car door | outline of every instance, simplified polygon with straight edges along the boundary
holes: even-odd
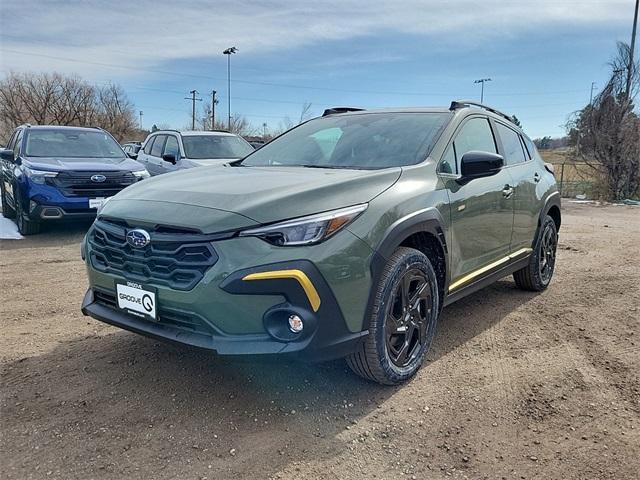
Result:
[[[449,197],[450,203],[450,217],[449,242],[451,253],[451,289],[466,283],[460,280],[464,277],[471,281],[468,275],[481,274],[483,267],[505,259],[509,255],[512,231],[514,202],[511,176],[507,168],[502,168],[496,175],[475,179],[463,184],[458,183],[462,155],[470,151],[483,151],[493,153],[498,153],[497,143],[488,118],[484,116],[473,116],[464,120],[453,136],[439,165],[439,173]]]
[[[15,206],[15,193],[13,188],[14,184],[16,164],[10,161],[3,161],[2,170],[2,179],[7,198],[10,199],[11,204]],[[24,129],[20,128],[15,132],[6,148],[12,150],[14,155],[14,160],[21,154]]]
[[[157,135],[154,135],[147,138],[145,142],[144,147],[139,151],[137,161],[141,163],[147,170],[151,175],[157,175],[158,171],[157,167],[151,160],[150,156],[152,147]]]
[[[176,161],[175,165],[165,160],[162,161],[162,168],[164,173],[175,171],[182,168],[182,160],[181,156],[177,137],[174,135],[167,135],[162,154],[162,156],[167,155],[174,155]]]
[[[494,121],[505,162],[513,180],[514,192],[514,221],[511,245],[512,251],[532,247],[533,241],[536,232],[542,198],[537,192],[541,174],[539,170],[539,165],[528,152],[521,134],[509,126],[499,121]]]

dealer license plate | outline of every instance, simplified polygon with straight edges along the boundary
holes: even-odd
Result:
[[[141,316],[150,318],[156,320],[156,296],[155,292],[144,288],[142,285],[132,282],[126,282],[126,284],[116,284],[117,299],[119,308],[137,316]]]

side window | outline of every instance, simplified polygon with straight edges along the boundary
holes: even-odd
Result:
[[[170,154],[174,155],[177,159],[179,156],[179,151],[178,142],[176,137],[170,134],[167,138],[164,148],[163,155]]]
[[[486,118],[473,118],[465,123],[457,135],[453,144],[455,149],[456,163],[456,173],[460,171],[460,162],[463,155],[470,151],[480,151],[493,153],[497,153],[495,141],[489,122]]]
[[[528,150],[529,156],[531,159],[536,158],[537,154],[538,156],[537,150],[534,143],[526,136],[524,136],[523,139],[526,149]]]
[[[506,165],[513,165],[524,162],[527,160],[521,143],[519,134],[508,127],[500,123],[497,123],[497,130],[501,140],[503,148],[504,148],[505,160]]]
[[[439,172],[449,174],[455,173],[456,163],[454,144],[452,143],[448,148],[444,154],[441,162]]]
[[[158,135],[155,140],[153,146],[151,147],[151,151],[150,155],[157,157],[161,157],[166,137],[166,135]]]
[[[13,150],[14,146],[14,143],[18,133],[18,131],[15,131],[12,135],[6,146],[6,149]]]
[[[152,154],[151,153],[151,150],[154,142],[157,137],[158,136],[153,136],[155,137],[152,137],[147,141],[143,150],[144,153],[148,155]]]
[[[21,153],[22,147],[22,141],[24,130],[25,129],[20,129],[17,133],[14,146],[13,145],[14,157],[18,157]]]

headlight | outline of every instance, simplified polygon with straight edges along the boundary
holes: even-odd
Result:
[[[96,215],[99,215],[108,201],[112,198],[110,197],[106,197],[98,207],[96,211]]]
[[[354,206],[335,210],[323,213],[286,221],[264,227],[247,230],[240,232],[239,236],[253,236],[258,237],[274,245],[283,246],[307,245],[320,242],[330,237],[351,222],[368,207],[366,203]]]
[[[133,171],[132,174],[139,180],[146,179],[144,178],[149,178],[150,176],[149,172],[145,169],[137,171]]]
[[[57,176],[59,172],[45,171],[41,170],[37,170],[22,166],[22,169],[27,176],[33,183],[40,184],[45,184],[47,178],[52,178]]]

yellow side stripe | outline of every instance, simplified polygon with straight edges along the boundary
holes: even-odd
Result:
[[[533,251],[532,248],[523,248],[507,256],[489,264],[462,277],[452,283],[449,287],[449,292],[450,292],[468,283],[477,277],[487,272],[496,268],[509,261],[517,258],[525,254]]]
[[[314,312],[317,312],[320,306],[321,302],[320,298],[316,289],[311,281],[303,271],[295,269],[289,270],[282,270],[253,273],[248,275],[243,278],[244,281],[266,280],[273,279],[295,279],[300,284],[304,291]]]

